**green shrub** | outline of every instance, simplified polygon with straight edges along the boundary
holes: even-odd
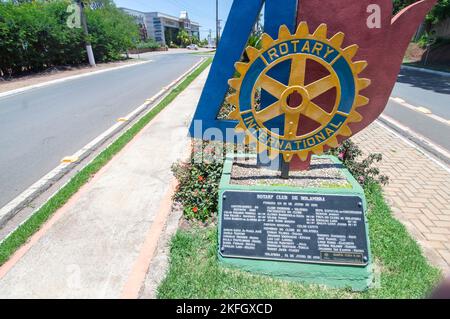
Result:
[[[330,151],[329,154],[336,156],[342,161],[344,165],[361,185],[380,184],[384,185],[388,183],[388,177],[384,175],[381,175],[379,169],[373,165],[382,160],[382,154],[377,153],[369,154],[366,158],[359,160],[362,155],[362,152],[358,146],[350,140],[346,140],[342,145],[335,149]]]
[[[223,163],[227,149],[234,148],[234,146],[223,147],[219,142],[204,142],[200,143],[196,142],[193,148],[189,162],[180,162],[173,165],[172,170],[179,183],[177,190],[174,196],[174,200],[182,205],[185,218],[189,220],[197,220],[204,221],[217,214],[218,206],[218,190],[223,168]],[[389,179],[385,176],[380,174],[379,169],[373,166],[382,160],[382,154],[371,154],[361,160],[360,159],[362,152],[357,145],[350,140],[347,140],[338,148],[328,153],[338,157],[359,183],[363,186],[374,184],[386,184]],[[217,150],[222,150],[218,154]]]
[[[208,149],[209,143],[205,142],[200,145],[201,150],[194,146],[189,162],[180,162],[173,165],[172,170],[179,183],[177,190],[174,196],[174,200],[182,204],[184,215],[188,220],[196,219],[197,220],[205,221],[213,215],[217,213],[218,195],[218,190],[223,168],[223,161],[201,161],[195,156],[201,153],[209,153]]]
[[[68,0],[55,0],[51,1],[37,1],[20,3],[11,1],[0,2],[0,76],[9,76],[27,72],[33,72],[40,71],[53,66],[64,65],[75,65],[87,62],[84,34],[82,28],[68,28],[67,23],[70,13],[66,10],[72,2]],[[138,27],[131,17],[120,10],[109,0],[103,0],[102,5],[85,8],[90,36],[96,60],[101,62],[121,59],[121,54],[134,45],[139,36]]]
[[[133,18],[115,7],[111,2],[109,4],[99,9],[92,9],[86,10],[89,32],[95,56],[98,61],[111,61],[121,59],[123,54],[130,48],[134,47],[139,37],[139,30],[138,25],[134,22]]]
[[[149,39],[144,42],[142,41],[136,44],[136,49],[157,49],[161,47],[161,46],[159,43],[152,39]]]

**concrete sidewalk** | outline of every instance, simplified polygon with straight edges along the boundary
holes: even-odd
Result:
[[[187,137],[188,125],[192,116],[207,75],[206,70],[162,112],[145,128],[106,166],[61,209],[49,221],[10,261],[0,268],[0,298],[116,298],[133,296],[133,291],[139,291],[139,271],[146,270],[145,258],[151,257],[152,250],[167,216],[160,212],[170,210],[170,188],[174,187],[172,174],[170,168],[173,162],[188,155],[190,141]],[[163,208],[161,202],[166,203]]]

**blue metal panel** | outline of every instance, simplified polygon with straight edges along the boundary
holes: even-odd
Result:
[[[235,71],[234,67],[234,63],[239,61],[246,46],[248,38],[265,2],[265,32],[276,38],[278,34],[279,25],[286,24],[293,32],[296,26],[297,0],[284,0],[280,6],[280,0],[234,0],[228,19],[207,80],[190,127],[190,135],[194,137],[202,137],[198,134],[202,134],[209,128],[219,128],[225,137],[226,130],[233,130],[237,124],[237,121],[223,120],[217,120],[217,115],[223,102],[228,89],[228,80],[233,77]],[[289,76],[289,65],[276,71],[278,76],[288,78]],[[194,130],[194,121],[201,121],[201,129]]]
[[[194,121],[201,120],[203,132],[209,128],[220,128],[224,135],[226,128],[235,128],[237,121],[220,121],[216,119],[225,96],[228,90],[228,80],[233,77],[235,71],[234,66],[235,62],[239,61],[245,48],[250,34],[263,5],[264,0],[234,0],[220,43],[217,49],[213,63],[196,111],[190,129],[191,136],[194,136]]]
[[[297,0],[286,0],[282,1],[278,0],[265,0],[265,12],[264,16],[265,20],[264,25],[264,32],[275,38],[279,37],[278,36],[278,32],[280,25],[284,24],[287,25],[291,32],[294,32],[296,28],[297,6]]]

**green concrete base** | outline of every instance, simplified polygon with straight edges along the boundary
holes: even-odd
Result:
[[[373,270],[369,239],[367,238],[369,249],[369,261],[367,266],[333,265],[325,264],[317,264],[283,261],[274,261],[223,257],[219,252],[219,260],[222,265],[256,273],[293,281],[302,282],[308,284],[317,284],[337,288],[349,288],[355,291],[361,291],[369,288],[373,278]],[[362,199],[364,210],[367,213],[367,204],[363,189],[350,173],[343,166],[342,171],[351,185],[351,188],[305,188],[282,186],[271,186],[263,185],[253,186],[233,185],[230,183],[233,160],[233,156],[228,156],[224,165],[224,169],[219,189],[219,215],[222,210],[222,203],[223,193],[230,190],[239,191],[260,191],[290,193],[340,195],[349,195],[358,196]],[[320,156],[323,158],[329,158],[336,163],[340,165],[340,161],[336,158],[331,156]],[[219,216],[219,241],[221,236],[220,232],[221,230],[220,224],[221,216]],[[368,235],[367,217],[366,219],[366,232]],[[239,155],[235,157],[243,157],[243,155]]]

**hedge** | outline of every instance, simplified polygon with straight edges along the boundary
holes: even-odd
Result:
[[[19,3],[11,1],[0,2],[0,76],[9,76],[24,73],[41,71],[54,66],[67,65],[75,65],[88,62],[85,47],[85,38],[82,28],[68,28],[67,21],[70,14],[67,10],[72,1],[68,0],[53,0],[51,1],[38,1]],[[109,0],[103,0],[100,5],[86,6],[86,13],[89,31],[89,39],[92,44],[96,60],[100,62],[113,61],[121,58],[121,54],[134,45],[139,38],[138,26],[131,17],[120,10]]]

